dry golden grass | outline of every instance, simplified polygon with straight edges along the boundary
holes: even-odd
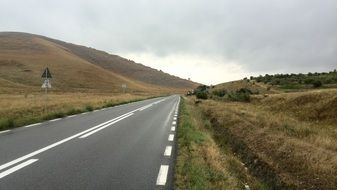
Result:
[[[18,95],[4,94],[0,94],[0,117],[2,121],[7,120],[13,122],[12,126],[7,126],[8,127],[15,127],[55,117],[61,117],[67,115],[85,111],[90,111],[90,109],[100,108],[104,106],[111,106],[122,103],[137,100],[144,99],[150,97],[149,95],[114,94],[82,93],[67,93],[57,94],[53,93],[48,95],[47,97],[43,94]],[[2,127],[6,128],[6,125]]]
[[[190,81],[181,79],[158,71],[130,61],[126,59],[87,47],[74,45],[40,36],[22,33],[12,33],[0,32],[0,93],[23,92],[27,89],[31,92],[38,92],[42,82],[41,75],[45,67],[49,67],[53,77],[52,82],[54,90],[62,92],[87,92],[87,91],[120,93],[122,90],[121,85],[126,84],[128,88],[128,92],[133,93],[145,92],[150,93],[158,93],[183,92],[187,89],[195,87],[197,84]]]
[[[175,177],[175,189],[244,189],[244,184],[248,184],[251,189],[266,189],[255,178],[248,174],[243,164],[229,151],[220,147],[215,141],[213,131],[208,120],[205,119],[201,110],[193,105],[195,103],[190,99],[185,99],[182,104],[179,120],[178,135],[178,152]]]
[[[243,80],[239,80],[237,81],[233,81],[220,84],[216,85],[212,90],[211,88],[211,92],[215,90],[225,90],[228,92],[232,92],[242,89],[240,88],[245,88],[250,90],[254,93],[258,93],[262,94],[266,93],[271,94],[271,93],[275,93],[279,92],[274,89],[272,89],[268,90],[269,86],[262,83],[258,83],[254,81]]]
[[[149,93],[153,94],[176,93],[185,91],[184,88],[179,88],[151,85],[121,75],[115,71],[105,69],[90,62],[74,54],[68,49],[48,39],[33,35],[16,33],[10,34],[4,33],[0,33],[0,93],[26,93],[39,92],[43,81],[41,75],[45,67],[49,67],[53,77],[51,81],[54,91],[61,92],[99,92],[120,93],[123,91],[122,84],[126,84],[128,93]]]
[[[213,124],[218,126],[218,131],[222,129],[231,134],[234,142],[233,145],[238,152],[245,147],[258,158],[249,166],[255,169],[266,165],[267,169],[264,170],[260,168],[259,173],[267,172],[271,171],[289,187],[296,189],[335,189],[337,186],[337,126],[335,121],[337,117],[336,104],[337,97],[336,90],[322,90],[318,91],[270,95],[267,97],[257,97],[252,103],[224,102],[208,100],[204,101],[200,105],[211,119]],[[267,178],[270,176],[263,176]]]

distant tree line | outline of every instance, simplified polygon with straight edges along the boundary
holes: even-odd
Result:
[[[334,70],[329,72],[325,72],[319,73],[318,72],[312,73],[310,72],[306,74],[298,73],[300,74],[279,74],[271,75],[267,74],[263,76],[261,75],[257,77],[252,77],[251,75],[250,80],[254,80],[257,82],[262,82],[266,84],[283,86],[286,87],[290,87],[293,85],[310,85],[313,87],[317,88],[323,86],[321,85],[330,84],[337,84],[337,73],[336,69]],[[250,79],[245,78],[246,80]]]

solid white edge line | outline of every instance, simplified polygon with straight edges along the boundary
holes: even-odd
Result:
[[[161,165],[160,168],[157,179],[156,185],[162,185],[164,186],[166,184],[168,171],[169,167],[168,165]]]
[[[113,119],[95,126],[90,128],[86,130],[71,136],[60,141],[54,143],[43,148],[37,150],[28,154],[11,161],[6,163],[2,165],[0,165],[0,170],[2,170],[17,163],[34,156],[48,150],[66,142],[78,137],[84,134],[100,127],[108,123],[121,117],[130,113],[132,113],[138,110],[139,108]],[[85,112],[81,114],[88,113],[86,112]]]
[[[164,154],[164,156],[171,156],[172,148],[172,146],[166,146]]]
[[[3,130],[5,131],[0,131],[0,134],[3,133],[9,132],[11,130]]]
[[[168,141],[173,141],[174,139],[174,134],[170,134],[168,138]]]
[[[79,137],[80,138],[85,138],[105,128],[110,126],[111,125],[116,123],[134,114],[132,113],[131,113],[127,115],[114,121],[103,126],[90,132]]]
[[[11,168],[0,173],[0,179],[18,170],[20,170],[20,169],[25,167],[39,160],[37,159],[31,159],[29,160],[28,160],[18,165]]]
[[[58,119],[49,120],[49,122],[52,122],[57,121],[63,119],[61,118],[56,118]]]
[[[175,126],[171,127],[171,131],[175,131],[175,127],[173,127]]]
[[[1,170],[15,164],[31,157],[41,153],[55,147],[68,141],[78,137],[84,134],[102,126],[123,116],[125,115],[133,112],[137,110],[134,110],[130,112],[113,119],[90,128],[86,130],[69,137],[62,140],[54,143],[43,148],[39,149],[24,156],[20,157],[16,159],[6,163],[2,165],[0,165],[0,170]]]
[[[23,127],[27,128],[39,125],[42,123],[36,123],[34,124],[33,124],[25,126]]]

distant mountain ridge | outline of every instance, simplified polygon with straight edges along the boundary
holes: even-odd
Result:
[[[25,33],[13,32],[0,32],[0,92],[6,92],[6,88],[22,88],[23,86],[39,89],[41,81],[41,73],[46,66],[50,67],[52,74],[54,74],[58,80],[54,80],[59,90],[63,91],[81,89],[81,90],[112,91],[120,90],[122,84],[127,84],[129,90],[135,92],[143,92],[159,90],[182,91],[195,88],[198,84],[188,80],[182,79],[134,62],[116,55],[112,55],[105,52],[83,46],[77,45],[38,35]]]

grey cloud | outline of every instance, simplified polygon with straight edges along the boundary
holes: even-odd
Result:
[[[111,1],[107,0],[89,1],[68,1],[64,0],[54,1],[44,1],[30,0],[21,2],[4,0],[0,4],[5,9],[0,12],[0,31],[16,30],[36,33],[105,50],[114,53],[154,53],[161,56],[180,54],[196,54],[200,55],[222,57],[224,64],[228,62],[235,62],[239,64],[248,72],[301,72],[330,70],[337,67],[337,0],[258,0],[254,1],[242,0],[151,0],[129,0]]]

